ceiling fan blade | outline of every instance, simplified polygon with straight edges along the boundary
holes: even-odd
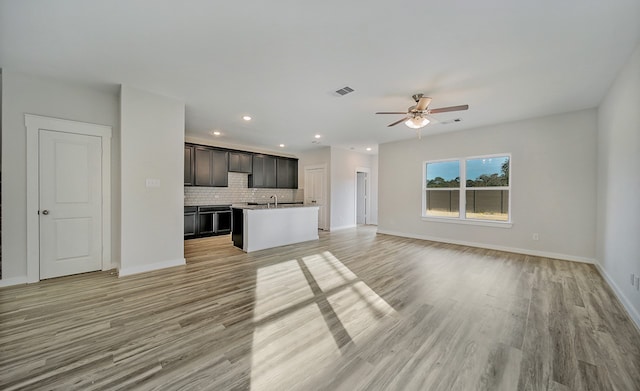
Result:
[[[401,123],[409,119],[411,117],[406,117],[404,118],[403,118],[395,122],[388,125],[388,127],[391,127]]]
[[[415,110],[420,111],[426,110],[426,109],[429,105],[431,102],[432,98],[428,97],[421,97],[417,103]]]
[[[428,110],[429,115],[430,114],[434,114],[446,112],[459,111],[466,110],[470,107],[467,105],[458,105],[460,106],[455,106],[440,108],[432,109]]]
[[[430,120],[430,124],[434,125],[436,124],[440,124],[441,122],[437,119],[434,117],[430,115],[425,115],[423,116]]]
[[[377,112],[374,114],[408,114],[408,112],[406,111],[402,112]]]

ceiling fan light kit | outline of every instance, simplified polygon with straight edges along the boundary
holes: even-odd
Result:
[[[425,126],[430,122],[429,119],[423,117],[417,116],[416,116],[405,121],[405,125],[413,129],[417,129],[421,128]]]
[[[388,125],[389,128],[403,122],[404,122],[407,127],[414,129],[419,129],[432,122],[428,117],[433,114],[456,111],[466,110],[470,107],[467,105],[452,106],[448,107],[433,109],[429,109],[432,98],[424,96],[424,94],[419,93],[412,96],[416,104],[408,108],[406,112],[376,112],[376,114],[403,114],[407,116]],[[440,123],[436,119],[435,123]]]

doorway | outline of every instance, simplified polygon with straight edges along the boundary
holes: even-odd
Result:
[[[110,147],[112,127],[26,114],[25,121],[27,133],[27,282],[36,282],[42,279],[111,268]]]
[[[355,225],[365,225],[370,223],[370,169],[365,167],[358,167],[355,171],[355,200],[354,204],[355,214]]]
[[[326,173],[326,165],[316,165],[312,166],[305,166],[304,193],[305,204],[310,205],[315,205],[319,207],[318,216],[318,228],[322,230],[327,230],[327,206]]]
[[[367,191],[367,186],[368,176],[366,172],[357,172],[356,175],[357,188],[356,193],[356,225],[363,225],[367,223],[367,216],[368,212],[367,205],[367,200],[368,196]]]

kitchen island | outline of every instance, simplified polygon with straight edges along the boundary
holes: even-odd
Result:
[[[294,204],[290,205],[267,206],[263,205],[232,205],[232,239],[235,246],[241,248],[244,252],[249,252],[313,240],[318,240],[318,206]]]

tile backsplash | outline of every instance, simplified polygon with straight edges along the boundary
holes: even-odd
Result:
[[[257,202],[262,203],[271,202],[270,197],[276,193],[279,202],[302,202],[304,199],[303,189],[260,189],[248,188],[248,174],[228,172],[228,187],[206,187],[184,186],[184,206],[211,205],[226,205],[237,203]]]

